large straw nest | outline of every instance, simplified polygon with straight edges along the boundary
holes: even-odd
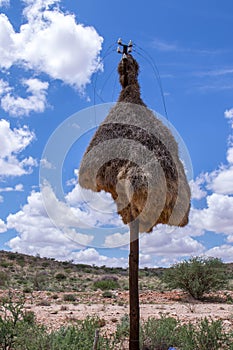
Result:
[[[131,55],[127,55],[127,59],[121,61],[118,67],[122,89],[118,102],[111,110],[105,120],[99,127],[91,141],[83,157],[79,172],[79,182],[82,187],[98,192],[102,190],[110,193],[117,205],[117,209],[124,223],[128,224],[135,219],[139,220],[139,232],[150,232],[154,226],[160,223],[178,226],[185,226],[188,222],[188,217],[190,206],[190,190],[186,178],[183,166],[179,159],[177,143],[170,131],[145,105],[141,99],[139,85],[137,80],[138,70],[138,65]]]

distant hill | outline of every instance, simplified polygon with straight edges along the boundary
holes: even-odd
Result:
[[[52,258],[42,258],[39,256],[33,256],[5,251],[0,251],[0,289],[6,289],[10,288],[19,289],[28,292],[35,290],[60,291],[79,291],[94,290],[96,281],[107,279],[117,280],[120,288],[124,290],[128,290],[128,269],[120,268],[112,268],[104,266],[99,267],[85,264],[75,264],[71,261],[57,261]],[[163,273],[163,268],[145,268],[140,270],[139,274],[140,278],[140,289],[154,289],[158,288],[159,280],[159,276]]]

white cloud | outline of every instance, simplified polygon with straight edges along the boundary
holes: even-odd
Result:
[[[229,109],[224,112],[224,114],[226,118],[231,120],[232,123],[233,121],[233,108]],[[233,123],[232,126],[233,128]]]
[[[116,207],[110,196],[102,192],[97,194],[81,189],[78,183],[78,170],[75,169],[75,177],[69,184],[75,186],[66,196],[63,203],[56,198],[55,194],[50,186],[45,186],[42,193],[34,192],[28,197],[28,202],[18,213],[9,215],[7,222],[9,228],[15,228],[19,235],[8,243],[12,249],[30,254],[38,253],[42,256],[52,256],[61,260],[68,260],[72,259],[77,262],[100,265],[119,266],[127,265],[127,259],[123,258],[108,257],[99,253],[94,247],[77,251],[81,247],[75,241],[86,246],[92,243],[93,236],[78,234],[72,228],[81,226],[96,226],[116,223],[119,218],[113,215],[116,211]],[[143,235],[140,240],[140,252],[141,266],[161,266],[168,265],[184,257],[203,254],[222,257],[226,262],[232,255],[233,229],[233,191],[227,175],[232,166],[232,147],[230,143],[227,154],[227,164],[212,172],[200,175],[192,184],[193,198],[200,199],[206,196],[206,207],[202,209],[191,209],[190,224],[183,228],[177,228],[160,225],[150,234]],[[198,237],[204,236],[206,230],[226,235],[226,244],[219,247],[214,247],[206,251],[204,244],[200,243]],[[129,232],[105,236],[105,247],[115,247],[129,243]],[[46,200],[47,209],[57,226],[52,223],[42,203],[42,199]],[[40,165],[50,167],[45,158]],[[67,237],[73,238],[72,242]],[[4,142],[2,148],[4,152]]]
[[[97,226],[110,225],[121,227],[123,226],[122,220],[118,215],[116,205],[112,198],[110,194],[103,191],[97,193],[90,190],[83,189],[78,182],[78,171],[77,168],[74,172],[76,178],[68,182],[68,184],[75,184],[75,186],[66,196],[66,200],[68,204],[74,208],[74,210],[80,210],[84,212],[88,213],[88,217],[85,218],[86,222],[87,222],[91,225]]]
[[[75,236],[71,230],[61,229],[53,223],[48,215],[43,202],[42,194],[38,192],[32,192],[27,200],[27,204],[24,205],[20,211],[15,214],[10,214],[7,219],[7,225],[8,229],[15,229],[18,234],[16,237],[11,239],[7,244],[15,251],[33,255],[38,253],[42,256],[50,256],[51,252],[54,257],[61,259],[64,256],[68,257],[70,252],[75,249],[80,248],[80,243],[84,246],[90,243],[92,239],[92,236],[76,233]],[[60,216],[64,218],[63,213],[64,215],[63,208],[59,203],[53,203]],[[63,222],[63,226],[70,220],[66,217],[66,222]],[[75,237],[75,241],[72,240],[71,237]]]
[[[72,191],[68,193],[66,197],[67,201],[70,205],[76,206],[80,204],[81,203],[85,203],[90,207],[88,208],[93,208],[94,211],[95,207],[97,211],[102,212],[105,214],[111,214],[116,212],[116,206],[110,194],[109,193],[105,193],[104,191],[96,193],[90,190],[83,189],[79,184],[77,181],[76,184]]]
[[[230,147],[227,152],[227,161],[231,164],[233,164],[233,147]]]
[[[0,233],[2,233],[6,232],[7,228],[6,225],[2,219],[0,219]]]
[[[226,239],[227,242],[229,243],[233,243],[233,233],[229,235],[228,235]]]
[[[41,200],[42,200],[45,206],[46,210],[46,215],[49,215],[50,219],[53,221],[56,226],[63,229],[73,227],[80,228],[87,228],[95,222],[95,218],[90,218],[88,212],[82,211],[79,207],[75,207],[71,206],[65,202],[58,199],[49,184],[45,184],[42,188],[42,196]]]
[[[14,37],[16,33],[14,31],[13,27],[5,14],[0,14],[0,62],[0,66],[7,69],[10,68],[16,57],[16,50],[14,42]]]
[[[13,191],[19,192],[23,191],[23,184],[18,184],[13,187],[8,187],[0,188],[0,192],[15,192]]]
[[[42,168],[49,169],[53,169],[55,168],[51,162],[50,162],[45,158],[44,158],[40,160],[40,164]]]
[[[78,252],[73,252],[71,255],[72,260],[76,263],[84,263],[92,265],[100,266],[104,265],[114,267],[127,267],[128,265],[128,258],[124,258],[108,257],[104,255],[101,255],[96,249],[92,248],[87,248],[89,249],[85,249]]]
[[[233,180],[232,182],[233,176],[233,146],[232,141],[230,136],[229,141],[229,147],[226,154],[227,164],[223,165],[221,165],[218,169],[213,171],[208,174],[205,174],[205,176],[206,188],[214,192],[215,193],[228,195],[232,195],[233,193]],[[233,127],[233,107],[232,109],[226,110],[224,114],[225,117],[230,121],[232,129]]]
[[[13,89],[8,85],[10,84],[2,79],[0,79],[0,96],[1,96],[11,91]]]
[[[10,0],[0,0],[0,7],[9,5],[10,4]]]
[[[35,137],[34,133],[29,130],[28,127],[24,126],[20,128],[11,129],[8,121],[1,119],[0,122],[0,176],[19,176],[30,173],[35,165],[36,167],[36,161],[32,157],[24,158],[19,160],[18,155],[33,141]]]
[[[109,209],[109,205],[103,202],[103,204],[95,208],[89,207],[90,203],[86,206],[82,203],[84,202],[74,201],[62,201],[58,199],[49,184],[45,184],[42,188],[42,192],[33,192],[29,195],[27,200],[28,202],[20,211],[15,214],[10,214],[7,220],[8,224],[8,228],[14,228],[20,235],[20,240],[18,237],[10,241],[10,246],[19,251],[21,247],[25,248],[30,235],[32,240],[35,241],[33,247],[37,250],[41,248],[38,244],[37,240],[38,238],[42,239],[43,231],[45,236],[51,231],[57,232],[53,239],[56,240],[56,236],[64,236],[67,241],[69,237],[73,242],[73,247],[83,245],[83,246],[90,245],[94,237],[93,234],[83,234],[79,232],[83,229],[90,229],[115,222],[111,212],[106,215],[103,211]],[[71,199],[73,197],[73,190],[77,191],[77,185],[67,196],[72,193]],[[98,203],[98,197],[94,202],[92,199],[92,205]]]
[[[233,74],[233,69],[231,68],[226,68],[222,69],[208,70],[207,71],[197,72],[196,75],[202,77],[208,76],[213,77],[221,76],[225,75],[229,75]]]
[[[103,40],[93,27],[83,25],[76,22],[74,15],[62,12],[58,5],[59,1],[53,0],[42,1],[40,0],[31,1],[27,0],[25,4],[24,14],[27,22],[20,26],[19,32],[15,32],[13,27],[6,15],[2,14],[0,17],[0,65],[4,68],[8,69],[13,65],[23,66],[27,69],[32,69],[39,73],[45,73],[53,79],[59,79],[68,84],[82,90],[90,81],[91,75],[96,71],[101,69],[99,54],[101,50]]]
[[[159,51],[166,52],[179,52],[189,54],[209,55],[211,54],[214,55],[218,54],[223,52],[220,50],[213,50],[198,48],[183,47],[178,44],[180,43],[174,42],[168,42],[157,38],[155,39],[154,39],[152,43],[152,47]],[[208,73],[199,72],[198,75],[208,75]],[[227,70],[226,74],[233,71],[231,69],[227,69]],[[223,74],[224,70],[219,74]]]
[[[194,180],[191,180],[189,183],[191,189],[192,199],[196,199],[199,200],[203,198],[207,195],[207,192],[202,188],[205,181],[205,176],[202,174]]]
[[[12,116],[28,116],[31,112],[35,112],[39,113],[44,111],[46,107],[46,98],[47,90],[49,85],[47,82],[43,82],[38,79],[24,79],[22,82],[23,85],[27,87],[26,91],[29,96],[24,98],[18,96],[14,97],[10,91],[2,97],[1,102],[1,107]]]
[[[105,238],[104,246],[109,248],[120,247],[124,246],[129,244],[130,240],[130,236],[129,232],[125,232],[127,233],[115,233],[111,235],[107,235]]]
[[[194,183],[195,198],[199,199],[203,198],[202,194],[206,193],[206,207],[202,209],[191,209],[190,221],[192,226],[204,230],[227,235],[227,241],[232,244],[233,240],[233,164],[233,146],[230,138],[226,157],[227,163],[223,165],[219,166],[219,168],[209,173],[201,174]],[[233,120],[233,109],[229,109],[224,112],[225,117],[231,121]],[[233,122],[231,125],[233,129]],[[218,248],[215,248],[214,252]]]
[[[232,262],[233,250],[233,246],[231,245],[224,244],[224,245],[214,247],[206,251],[205,254],[207,256],[216,257],[221,259],[226,262]]]
[[[218,233],[233,234],[233,197],[231,196],[221,194],[213,193],[207,197],[207,208],[201,209],[202,210],[194,209],[192,210],[191,219],[191,224],[196,227],[202,229]]]
[[[168,52],[172,51],[170,52],[176,51],[180,51],[180,49],[177,45],[173,43],[169,43],[164,41],[158,40],[160,39],[155,39],[153,42],[153,47],[160,51]]]
[[[74,233],[74,240],[72,240],[72,232],[68,229],[63,228],[63,231],[51,221],[44,206],[43,201],[42,194],[38,192],[32,192],[27,201],[20,211],[15,214],[10,214],[7,219],[7,229],[15,229],[17,232],[17,236],[11,239],[8,243],[9,247],[14,251],[33,255],[40,254],[40,256],[53,257],[59,260],[72,260],[77,263],[83,263],[99,265],[116,266],[127,266],[128,259],[122,258],[109,257],[102,255],[94,248],[84,248],[87,245],[91,243],[93,236],[81,234]],[[52,202],[59,215],[64,218],[65,211],[63,205],[60,203]],[[66,218],[66,224],[70,224],[69,219]],[[81,247],[77,242],[82,242],[83,247]],[[63,225],[64,227],[64,221],[62,218]]]
[[[199,255],[204,250],[204,246],[192,237],[197,236],[201,236],[204,232],[200,229],[196,229],[195,227],[189,226],[182,228],[169,227],[165,225],[158,225],[156,229],[154,229],[152,233],[143,235],[140,241],[140,248],[142,253],[147,254],[166,257],[170,259],[175,257],[195,255]]]
[[[207,184],[207,188],[212,190],[214,192],[220,194],[224,194],[228,195],[233,194],[233,165],[229,166],[222,166],[221,168],[214,172],[210,174],[209,179],[209,183]],[[228,157],[228,160],[232,155],[231,153]]]

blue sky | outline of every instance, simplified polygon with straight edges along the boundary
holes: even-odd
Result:
[[[110,197],[104,194],[94,195],[81,190],[78,184],[78,169],[80,160],[93,132],[112,102],[116,101],[120,90],[116,68],[121,57],[116,52],[117,46],[116,41],[120,36],[126,43],[131,39],[134,43],[133,54],[140,64],[140,83],[143,98],[148,107],[165,116],[165,111],[156,74],[157,68],[160,75],[167,113],[164,120],[175,127],[187,147],[192,164],[193,176],[190,183],[193,198],[189,225],[181,230],[160,225],[149,235],[142,235],[140,243],[140,266],[167,266],[179,260],[194,255],[218,256],[225,261],[232,261],[233,249],[233,99],[233,50],[232,41],[233,1],[150,1],[143,3],[120,0],[116,2],[87,0],[83,1],[35,0],[0,0],[0,213],[0,249],[9,250],[99,265],[126,266],[128,251],[126,244],[128,240],[128,229],[115,213],[115,206]],[[44,176],[48,181],[44,183]]]

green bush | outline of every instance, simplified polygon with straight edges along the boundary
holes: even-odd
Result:
[[[0,271],[0,286],[2,287],[6,285],[9,279],[9,277],[6,272],[2,271]]]
[[[143,324],[141,332],[141,343],[149,350],[167,350],[170,346],[173,347],[184,350],[214,350],[233,349],[232,344],[232,334],[226,334],[223,330],[221,320],[214,321],[206,318],[201,321],[195,326],[191,323],[183,325],[178,321],[173,318],[162,316],[161,319],[150,318]]]
[[[107,298],[112,298],[113,297],[113,293],[110,291],[105,291],[102,293],[102,297]]]
[[[103,290],[114,290],[119,288],[119,282],[113,279],[105,279],[103,280],[99,280],[94,282],[93,285],[94,290],[100,289]]]
[[[65,274],[63,273],[57,273],[55,276],[55,278],[59,281],[65,280],[67,278]]]
[[[83,321],[78,321],[74,325],[61,328],[52,332],[44,327],[37,324],[34,313],[30,311],[25,311],[24,303],[25,299],[21,296],[9,294],[8,298],[2,300],[0,306],[1,310],[0,319],[0,350],[7,350],[89,350],[93,348],[93,342],[96,329],[98,329],[103,325],[103,321],[96,317],[88,317]],[[140,349],[157,350],[167,350],[169,346],[173,346],[178,349],[187,350],[222,350],[224,349],[233,350],[233,334],[224,332],[221,320],[214,321],[205,319],[195,325],[190,324],[184,325],[170,317],[163,316],[159,319],[151,318],[141,325],[140,338]],[[122,349],[129,335],[129,316],[126,314],[118,325],[115,334],[107,338],[103,332],[100,333],[97,350],[109,350]]]
[[[26,286],[23,290],[23,293],[32,293],[33,291],[30,287]]]
[[[177,345],[176,343],[177,337],[177,330],[178,322],[175,318],[162,316],[160,319],[150,318],[144,324],[141,330],[141,334],[142,338],[146,340],[147,344],[149,343],[151,349],[157,349],[166,350],[170,347]]]
[[[75,302],[76,300],[76,296],[73,294],[64,294],[63,299],[65,301],[71,302]]]
[[[225,266],[221,260],[217,258],[210,258],[194,257],[186,261],[181,262],[174,265],[169,269],[165,271],[163,276],[163,280],[171,289],[177,288],[181,289],[187,292],[194,298],[198,300],[203,299],[204,294],[209,292],[218,290],[223,289],[226,285],[228,280]]]
[[[122,338],[122,334],[125,337],[129,336],[129,332],[130,322],[129,316],[130,315],[126,314],[125,315],[121,317],[121,323],[117,325],[117,331],[116,329],[117,336],[118,338]]]
[[[225,345],[229,345],[228,338],[230,342],[231,341],[229,337],[224,333],[221,320],[213,321],[215,320],[209,320],[205,317],[196,327],[191,324],[185,325],[180,328],[178,332],[177,339],[179,339],[179,345],[182,349],[186,350],[190,350],[194,349],[199,350],[215,350],[230,349],[227,347],[226,349]]]

